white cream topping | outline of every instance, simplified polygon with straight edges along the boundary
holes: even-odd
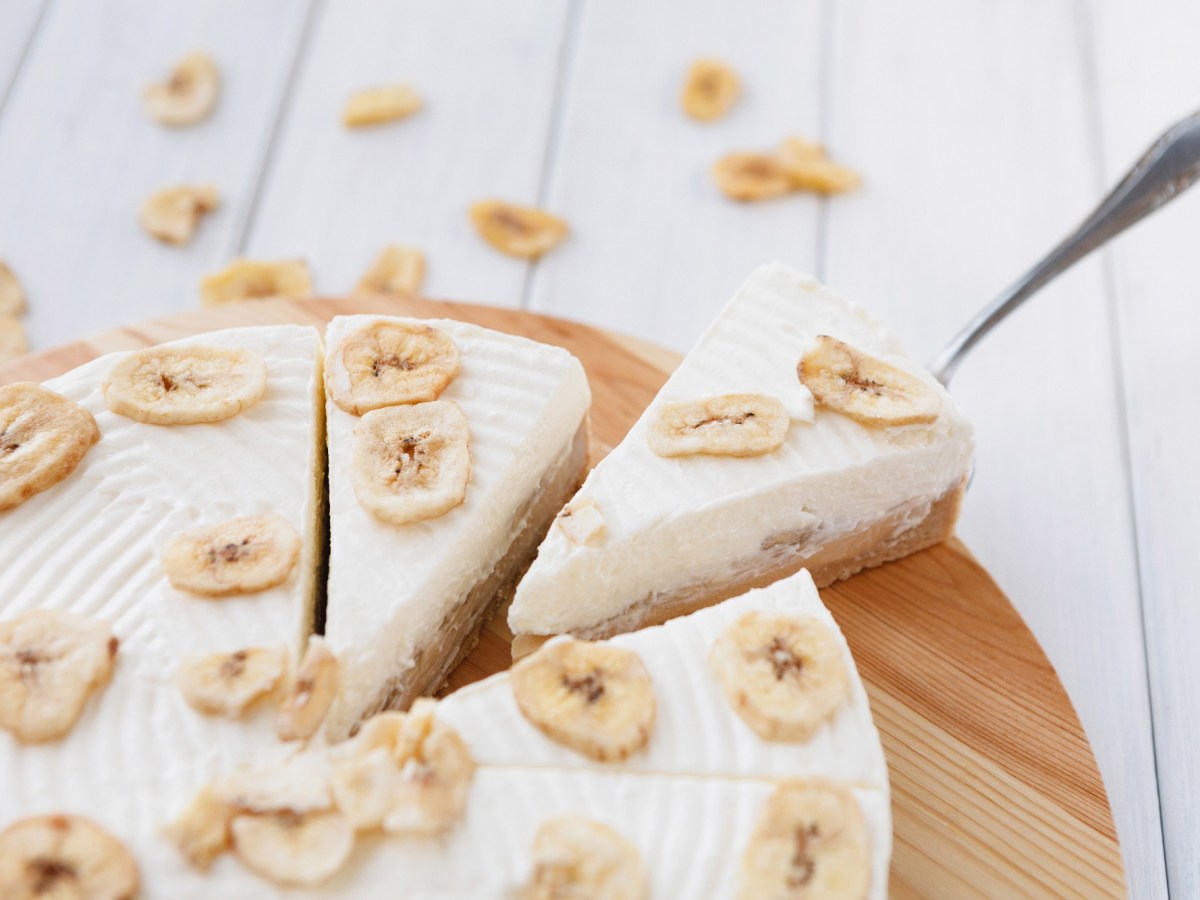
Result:
[[[552,634],[596,626],[660,594],[692,584],[736,580],[749,562],[761,556],[763,542],[775,535],[808,532],[817,543],[856,530],[904,506],[931,503],[965,477],[973,451],[972,431],[940,384],[907,357],[894,337],[861,309],[835,296],[813,279],[775,263],[754,272],[679,367],[623,441],[591,473],[573,503],[590,499],[605,519],[606,537],[583,546],[570,542],[560,528],[552,528],[517,593],[508,618],[516,633]],[[825,408],[813,409],[811,394],[800,384],[795,368],[804,351],[821,333],[834,336],[919,377],[940,394],[944,409],[934,424],[871,428]],[[783,447],[767,455],[749,458],[698,456],[665,459],[652,453],[645,439],[649,425],[665,402],[747,391],[775,395],[792,411],[793,420]]]
[[[648,745],[625,761],[598,766],[583,755],[549,740],[523,716],[513,697],[508,674],[503,672],[459,691],[440,703],[438,717],[455,727],[468,743],[477,760],[485,764],[578,767],[747,778],[774,778],[819,775],[886,791],[887,765],[864,689],[839,629],[820,599],[808,571],[803,570],[779,582],[662,625],[612,638],[609,643],[635,651],[649,670],[656,699],[656,718]],[[837,636],[851,680],[849,696],[836,714],[805,743],[768,742],[758,737],[730,707],[708,661],[709,647],[728,626],[750,609],[811,616],[826,624]]]
[[[351,445],[358,418],[327,402],[331,541],[326,638],[341,663],[341,696],[330,717],[330,735],[342,736],[374,700],[389,678],[412,666],[415,652],[437,639],[443,619],[472,586],[500,562],[517,526],[514,520],[548,471],[567,451],[587,411],[591,398],[581,364],[566,350],[455,321],[397,319],[429,325],[448,334],[460,350],[461,372],[439,397],[459,404],[470,427],[471,476],[464,503],[439,518],[408,525],[385,524],[361,508],[354,494],[350,474]],[[369,316],[336,317],[328,327],[327,342],[331,352],[346,334],[382,319]]]
[[[316,330],[303,326],[276,326],[217,331],[176,344],[245,348],[261,355],[269,366],[267,391],[256,406],[222,423],[180,426],[151,426],[109,412],[99,389],[117,354],[103,357],[45,384],[91,411],[103,436],[68,479],[0,516],[0,619],[34,608],[60,609],[108,620],[121,643],[112,681],[91,699],[73,730],[59,742],[25,747],[0,730],[0,828],[26,815],[66,811],[92,817],[129,846],[141,869],[146,897],[211,896],[201,875],[179,872],[178,854],[160,837],[159,828],[182,808],[197,788],[275,740],[269,709],[235,721],[201,715],[186,704],[172,677],[183,655],[284,644],[295,650],[308,626],[315,562],[321,346]],[[260,593],[213,600],[189,596],[170,587],[159,560],[160,550],[175,533],[263,511],[282,514],[305,539],[300,559],[285,584]]]

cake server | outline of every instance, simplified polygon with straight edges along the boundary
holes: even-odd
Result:
[[[926,366],[943,385],[948,385],[962,359],[993,327],[1054,278],[1122,232],[1182,193],[1200,178],[1200,115],[1200,111],[1175,124],[1150,147],[1117,185],[1082,224],[1045,257],[966,324],[962,329]]]

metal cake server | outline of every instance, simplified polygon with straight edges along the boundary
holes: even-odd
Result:
[[[1200,178],[1200,115],[1200,111],[1177,123],[1155,142],[1083,223],[1044,258],[972,319],[926,366],[943,385],[948,385],[962,359],[974,345],[1004,318],[1055,277],[1123,231],[1182,193]]]

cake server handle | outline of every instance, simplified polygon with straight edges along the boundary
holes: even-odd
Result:
[[[1185,191],[1200,177],[1200,115],[1199,111],[1177,123],[1155,142],[1084,222],[1042,260],[980,312],[928,363],[927,368],[943,385],[948,385],[959,364],[968,351],[1005,317],[1055,277],[1123,231]]]

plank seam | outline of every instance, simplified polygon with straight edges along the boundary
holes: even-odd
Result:
[[[54,0],[44,0],[32,24],[7,84],[0,91],[0,118],[7,108],[7,104],[24,69],[32,47],[41,31],[42,25],[46,18],[48,10]]]
[[[565,133],[566,109],[576,69],[575,63],[578,53],[578,43],[585,0],[571,0],[565,19],[559,47],[556,69],[557,78],[547,127],[535,205],[540,208],[546,208],[558,169]],[[536,271],[539,261],[534,260],[526,265],[517,308],[528,311],[531,305]]]
[[[1158,730],[1156,726],[1154,684],[1151,674],[1149,627],[1143,566],[1142,535],[1138,520],[1138,507],[1129,419],[1129,410],[1124,349],[1120,330],[1114,252],[1107,248],[1101,251],[1101,270],[1118,428],[1118,444],[1124,475],[1124,489],[1130,514],[1129,526],[1135,571],[1137,576],[1137,599],[1143,651],[1143,672],[1145,679],[1152,755],[1151,759],[1157,799],[1159,848],[1163,875],[1169,892],[1171,873],[1163,811],[1163,788],[1159,766]],[[1109,163],[1105,154],[1098,39],[1093,6],[1088,0],[1075,0],[1077,35],[1087,102],[1084,111],[1093,149],[1093,163],[1098,191],[1106,191]],[[1127,886],[1132,874],[1130,867],[1126,866]]]
[[[277,108],[262,152],[254,172],[249,198],[233,240],[233,256],[244,253],[251,233],[257,222],[257,215],[262,199],[265,186],[275,157],[302,66],[323,5],[323,0],[310,0],[296,43],[296,48],[287,69],[285,81],[279,96]]]
[[[821,44],[820,52],[821,57],[818,69],[817,114],[819,142],[827,146],[831,145],[833,134],[833,83],[835,68],[836,16],[837,0],[823,0],[820,9],[819,29]],[[821,194],[818,198],[815,235],[814,257],[815,277],[824,283],[827,279],[830,216],[830,197]]]

